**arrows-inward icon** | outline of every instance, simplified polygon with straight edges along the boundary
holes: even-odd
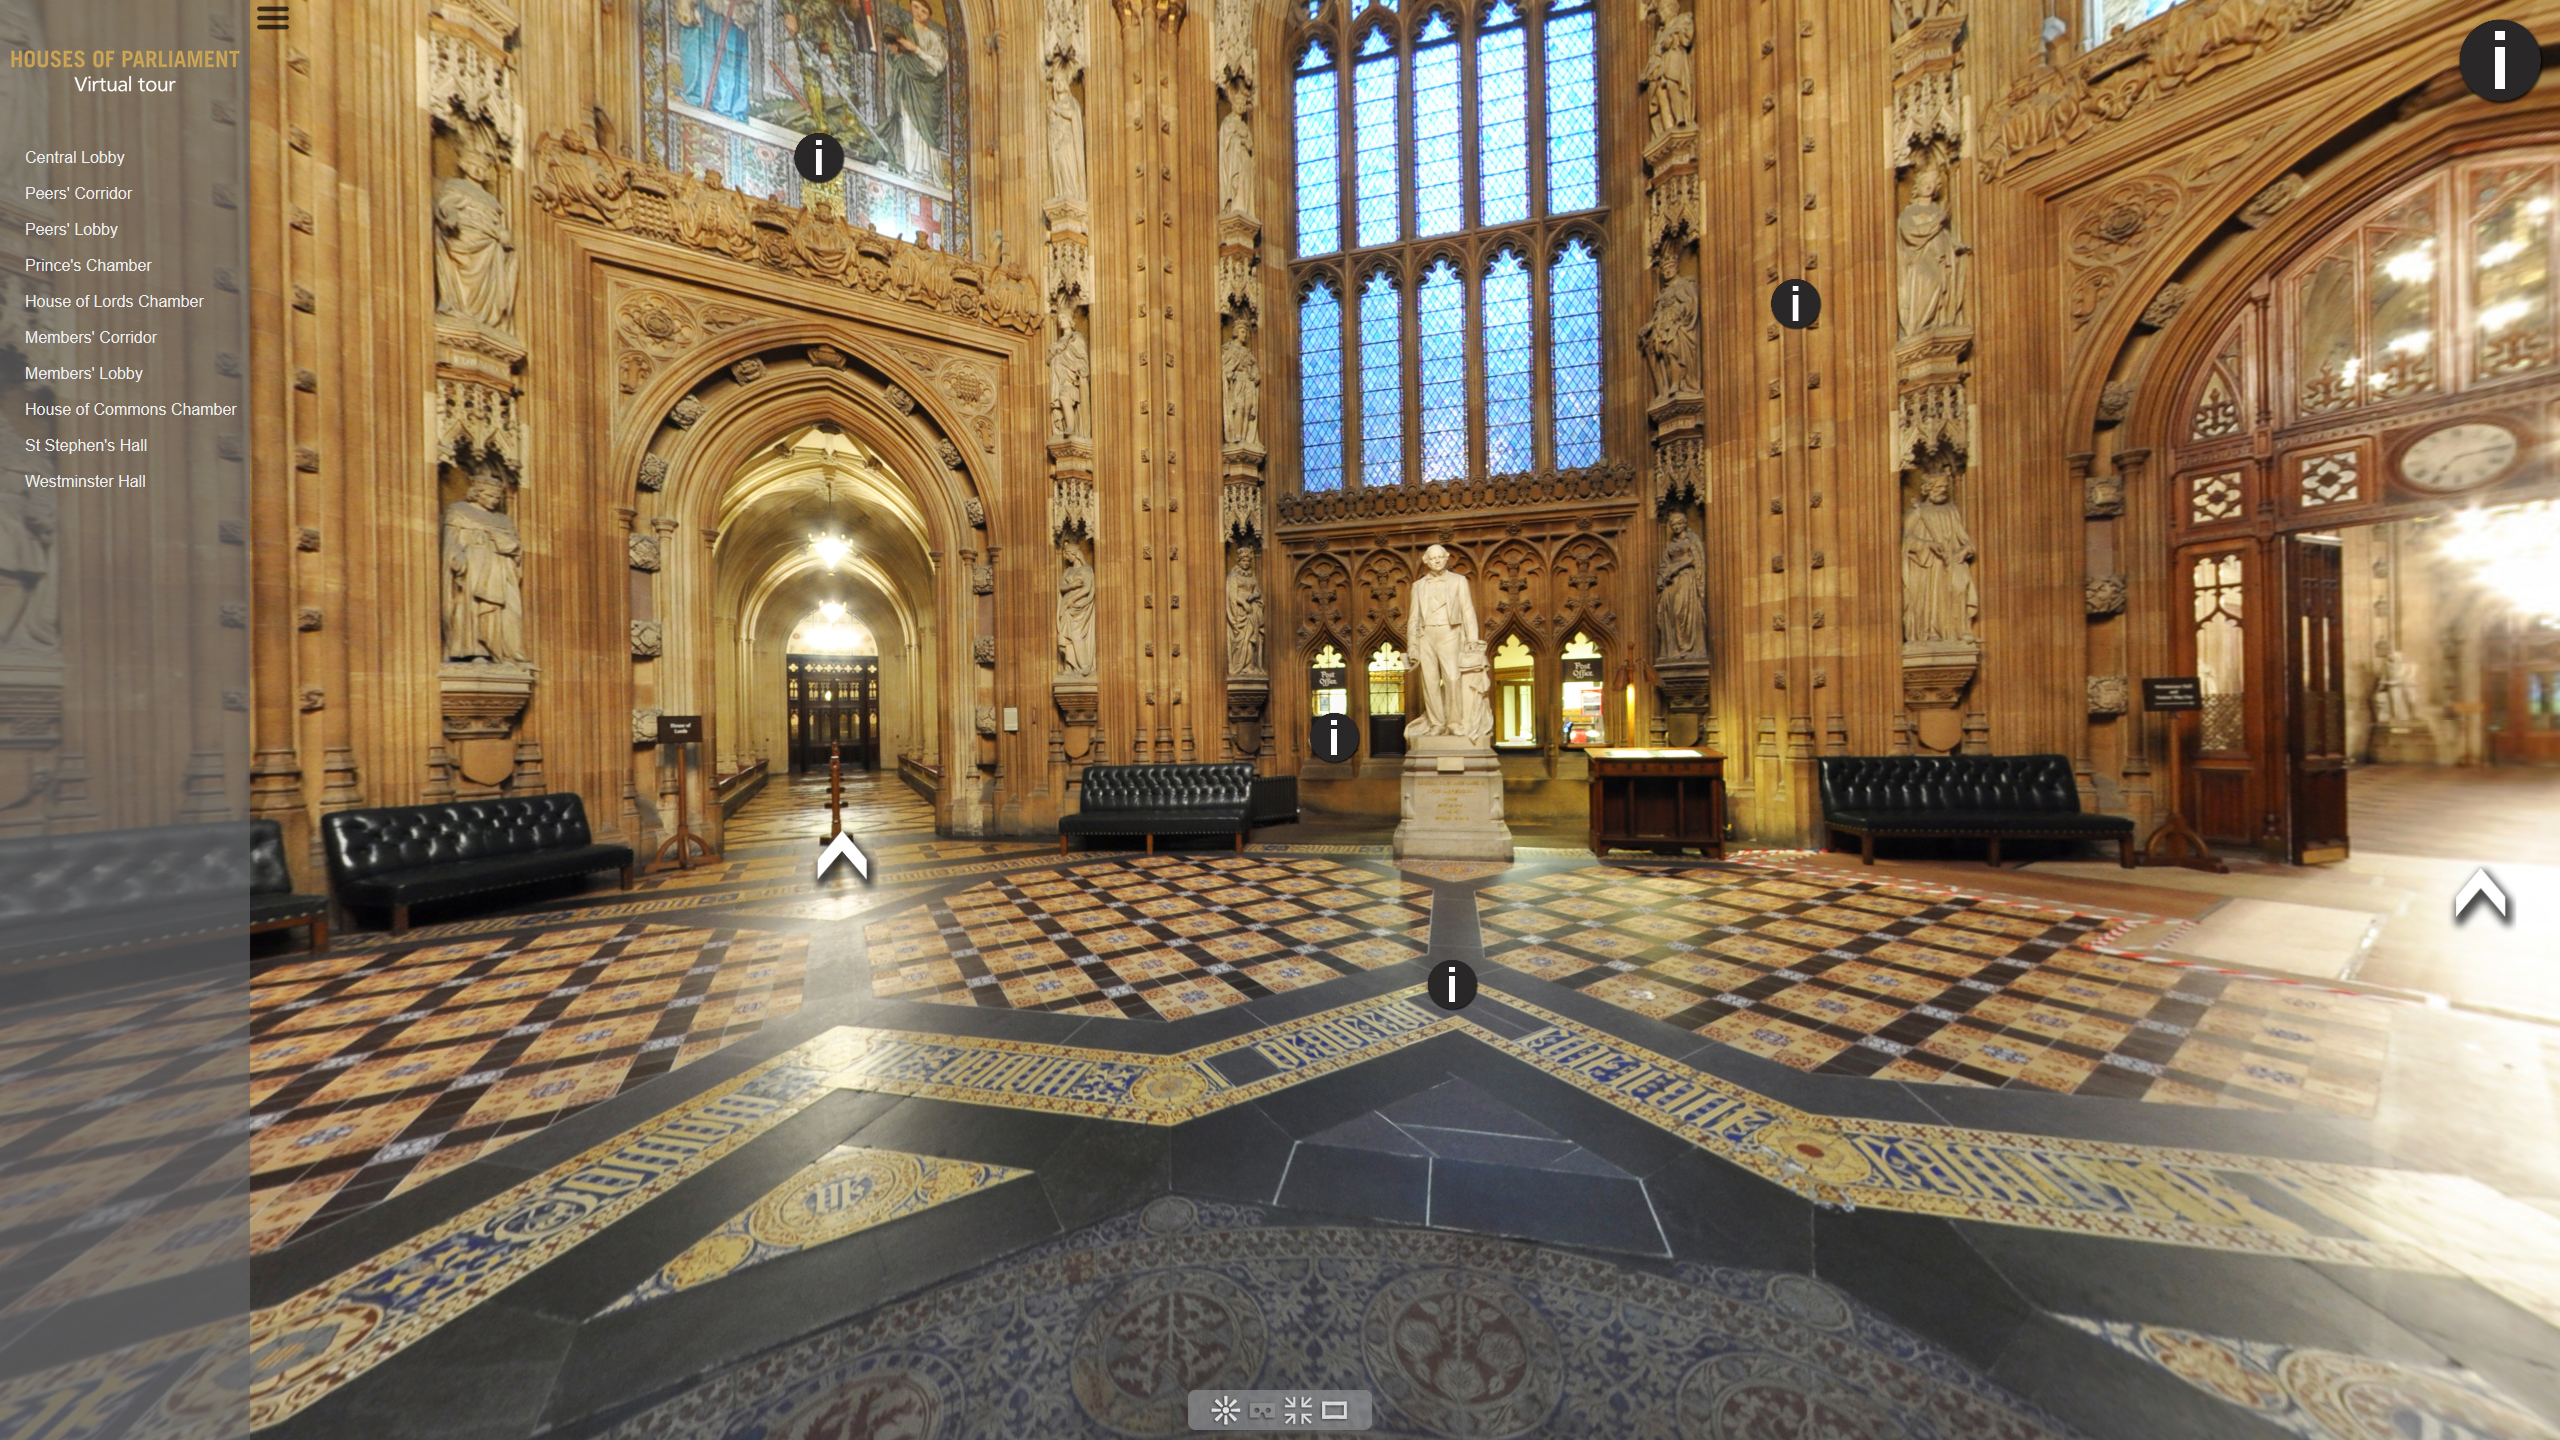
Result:
[[[2465,923],[2467,912],[2476,900],[2485,898],[2503,922],[2510,919],[2508,897],[2484,868],[2477,869],[2453,899],[2453,915],[2456,923]]]
[[[868,859],[854,842],[849,833],[839,832],[824,845],[817,861],[816,878],[823,879],[838,860],[850,862],[859,875],[867,881],[870,877]]]

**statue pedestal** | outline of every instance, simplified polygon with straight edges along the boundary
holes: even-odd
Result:
[[[1513,859],[1513,839],[1504,818],[1504,781],[1499,759],[1489,745],[1471,745],[1452,736],[1414,736],[1402,767],[1402,818],[1392,840],[1396,858],[1494,860],[1508,862]]]
[[[2370,753],[2372,764],[2411,764],[2432,765],[2438,762],[2438,749],[2434,731],[2422,724],[2375,725],[2370,733]]]

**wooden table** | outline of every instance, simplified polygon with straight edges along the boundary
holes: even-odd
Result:
[[[1611,848],[1699,847],[1711,858],[1721,858],[1726,814],[1721,755],[1697,749],[1594,748],[1586,752],[1590,769],[1590,845],[1595,855],[1605,856]]]

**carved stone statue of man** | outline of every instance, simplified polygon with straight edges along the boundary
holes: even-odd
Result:
[[[1685,512],[1675,510],[1671,515],[1657,575],[1657,618],[1658,654],[1663,658],[1691,658],[1705,655],[1704,554],[1701,539],[1690,529]]]
[[[1048,103],[1049,127],[1048,141],[1051,200],[1079,204],[1086,203],[1085,128],[1081,103],[1073,91],[1074,69],[1063,56],[1052,56],[1048,65],[1050,88]]]
[[[461,173],[438,181],[434,206],[437,312],[469,319],[496,328],[504,328],[511,315],[516,285],[516,244],[503,207],[490,188],[497,182],[498,164],[488,137],[475,125],[464,125],[459,132],[456,163]]]
[[[482,660],[521,665],[529,659],[524,636],[522,580],[523,543],[513,520],[505,513],[506,487],[500,479],[484,473],[471,480],[464,499],[447,505],[443,519],[443,556],[447,579],[443,615],[444,654],[448,660]]]
[[[2409,727],[2421,724],[2417,664],[2395,648],[2382,652],[2371,702],[2374,725],[2392,728]]]
[[[1973,571],[1975,549],[1961,512],[1951,499],[1951,482],[1944,469],[1931,469],[1922,476],[1919,499],[1905,514],[1902,533],[1904,641],[1975,641],[1979,602]]]
[[[1060,673],[1085,677],[1094,673],[1094,615],[1096,599],[1095,573],[1085,559],[1081,545],[1072,539],[1059,544],[1061,568],[1058,592],[1057,632]]]
[[[1651,370],[1657,398],[1700,393],[1697,350],[1700,332],[1700,314],[1696,281],[1684,273],[1674,275],[1663,285],[1650,317],[1640,330],[1641,345]]]
[[[1688,13],[1671,13],[1671,6],[1665,3],[1660,25],[1639,78],[1645,92],[1651,137],[1657,139],[1675,129],[1694,125],[1696,117],[1690,82],[1695,19]]]
[[[0,455],[0,649],[54,650],[59,645],[59,634],[55,556],[59,506],[53,489],[29,487],[24,469],[23,446],[15,424],[0,418],[0,441],[6,441],[7,455]]]
[[[1480,734],[1468,730],[1470,718],[1464,679],[1468,645],[1475,645],[1477,665],[1484,664],[1478,622],[1467,579],[1450,571],[1447,549],[1435,543],[1424,553],[1425,574],[1411,585],[1406,638],[1414,675],[1410,698],[1406,735],[1452,735],[1473,744],[1485,744],[1491,729],[1489,722]]]
[[[1059,437],[1074,437],[1083,433],[1081,414],[1090,367],[1087,339],[1063,310],[1055,318],[1053,339],[1048,352],[1051,386],[1050,413],[1053,433]]]
[[[1265,674],[1264,643],[1266,609],[1253,546],[1236,546],[1235,559],[1226,579],[1227,668],[1230,675],[1257,676]]]
[[[1224,439],[1226,443],[1259,446],[1259,367],[1246,326],[1239,324],[1232,328],[1221,352]]]
[[[1911,200],[1898,215],[1898,313],[1901,337],[1911,338],[1933,330],[1962,325],[1965,317],[1960,258],[1963,252],[1955,236],[1950,214],[1942,202],[1946,173],[1934,157],[1921,165],[1913,181]]]
[[[1223,211],[1249,217],[1255,213],[1254,200],[1255,166],[1250,124],[1242,106],[1230,109],[1218,126],[1219,181]]]

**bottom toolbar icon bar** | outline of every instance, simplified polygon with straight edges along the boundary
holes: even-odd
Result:
[[[1372,1397],[1368,1391],[1296,1390],[1194,1390],[1189,1393],[1190,1428],[1196,1432],[1247,1434],[1259,1431],[1368,1431],[1372,1422]]]

